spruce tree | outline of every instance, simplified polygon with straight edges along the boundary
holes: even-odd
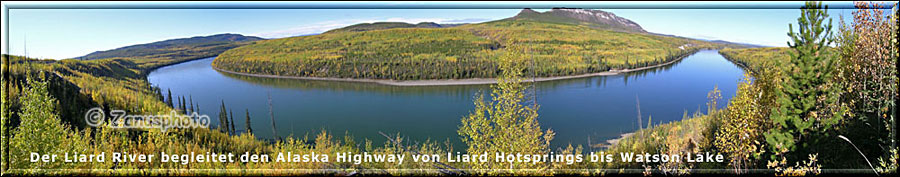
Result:
[[[157,88],[153,89],[156,91],[157,98],[163,101],[164,103],[165,99],[164,101],[165,98],[161,91],[161,89]]]
[[[220,123],[219,128],[223,133],[228,132],[229,132],[228,129],[228,119],[225,105],[223,99],[219,114],[219,121]]]
[[[173,107],[174,109],[174,104],[171,91],[170,89],[167,89],[167,102],[166,102],[169,107]]]
[[[229,124],[230,122],[230,127],[229,131],[230,130],[229,134],[233,134],[237,132],[236,131],[234,124],[233,111],[229,110],[230,117]]]
[[[834,64],[836,60],[829,53],[827,49],[832,40],[831,33],[831,18],[826,25],[824,20],[828,18],[827,7],[822,8],[821,3],[808,2],[801,11],[801,15],[798,19],[798,25],[799,33],[793,31],[793,26],[789,24],[789,35],[792,41],[787,43],[795,52],[791,54],[790,60],[783,69],[786,76],[781,84],[782,89],[776,89],[778,107],[772,113],[771,118],[775,126],[765,134],[766,140],[773,152],[788,150],[792,151],[798,149],[798,141],[803,141],[811,131],[822,132],[829,129],[841,118],[841,114],[828,108],[836,103],[837,99],[834,95],[836,87],[831,84]],[[800,143],[799,146],[807,146]]]
[[[193,99],[192,101],[192,96],[189,96],[190,112],[191,113],[195,112],[194,108]]]
[[[249,110],[247,110],[249,109],[245,110],[246,114],[246,123],[245,125],[246,133],[251,134],[252,134],[251,122],[250,119]]]
[[[180,108],[182,112],[183,113],[187,113],[186,101],[184,97],[185,96],[181,96],[180,104],[181,102]]]

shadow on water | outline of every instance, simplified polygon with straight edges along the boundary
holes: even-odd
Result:
[[[605,76],[599,76],[583,78],[568,79],[539,82],[537,86],[539,91],[553,91],[562,88],[561,86],[566,86],[582,84],[585,87],[605,87],[607,82],[611,80],[620,80],[627,86],[629,80],[634,80],[643,78],[655,74],[668,71],[675,67],[685,60],[679,60],[671,64],[653,68],[623,73],[617,75]]]

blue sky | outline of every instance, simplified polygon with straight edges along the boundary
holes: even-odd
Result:
[[[146,43],[168,39],[225,33],[234,33],[272,38],[311,34],[358,23],[380,21],[458,23],[477,23],[511,17],[518,13],[520,9],[504,9],[9,9],[8,14],[4,14],[4,20],[8,20],[8,31],[4,31],[8,37],[8,44],[4,44],[3,53],[23,55],[26,38],[28,56],[59,59],[77,57],[94,51],[107,50],[129,45]],[[800,11],[796,9],[602,9],[632,20],[651,32],[698,38],[723,40],[773,46],[786,46],[787,23],[795,23]],[[834,24],[836,27],[839,12],[849,17],[851,10],[830,9],[829,13],[835,18]]]

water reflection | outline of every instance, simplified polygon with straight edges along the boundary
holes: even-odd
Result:
[[[371,92],[393,96],[400,95],[413,95],[420,96],[438,93],[453,96],[463,96],[470,97],[472,90],[483,89],[489,89],[491,85],[462,85],[440,86],[394,86],[371,83],[336,81],[305,80],[276,78],[256,77],[222,72],[218,72],[225,76],[254,84],[268,86],[285,89],[308,90],[326,90],[338,92]]]
[[[249,76],[218,71],[215,71],[222,75],[257,85],[286,89],[306,90],[323,89],[338,92],[344,91],[363,92],[376,92],[389,95],[422,95],[438,93],[454,96],[460,96],[471,97],[474,90],[489,90],[491,86],[486,84],[478,85],[458,85],[436,86],[396,86],[373,83],[337,81],[304,80],[296,79],[274,78]],[[585,87],[605,87],[605,83],[610,79],[622,79],[626,86],[629,79],[633,80],[642,78],[652,74],[668,71],[680,64],[683,60],[679,60],[670,64],[658,67],[624,73],[617,75],[597,77],[588,77],[593,79],[580,78],[538,82],[537,89],[547,89],[547,91],[552,91],[559,88],[563,85],[572,85],[578,83],[583,83]]]

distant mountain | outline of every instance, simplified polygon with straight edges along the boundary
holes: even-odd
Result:
[[[441,28],[458,26],[464,24],[440,24],[432,22],[422,22],[417,24],[413,24],[402,22],[376,22],[374,23],[362,23],[340,28],[327,31],[324,33],[343,32],[355,32],[366,31],[387,29],[398,28]]]
[[[737,48],[755,48],[768,47],[772,47],[770,46],[761,45],[755,44],[745,43],[733,42],[722,40],[714,40],[698,38],[689,37],[677,36],[678,35],[665,34],[649,32],[649,34],[652,34],[662,36],[673,37],[687,39],[704,41],[713,43],[722,44],[726,47]]]
[[[238,34],[218,34],[209,36],[201,36],[186,38],[173,39],[144,44],[133,45],[105,51],[97,51],[78,58],[76,59],[88,60],[108,58],[136,58],[138,59],[157,58],[182,59],[188,57],[199,57],[215,55],[229,49],[255,41],[266,40],[263,38],[251,36],[246,36]]]
[[[667,34],[649,32],[643,29],[640,25],[635,22],[625,18],[617,16],[612,13],[600,10],[595,10],[571,8],[554,8],[549,11],[541,13],[527,8],[521,11],[515,16],[506,20],[514,20],[521,19],[552,23],[562,23],[569,24],[584,25],[596,28],[607,29],[618,31],[644,33],[662,36],[673,37],[696,40],[700,40],[714,43],[723,44],[727,46],[739,48],[744,48],[767,47],[761,45],[733,42],[721,40],[711,40],[685,37]]]
[[[598,28],[609,29],[619,31],[647,33],[639,24],[628,19],[617,16],[612,13],[600,10],[577,9],[573,8],[554,8],[549,11],[541,13],[527,8],[521,11],[515,16],[508,19],[526,19],[544,22],[559,23],[578,24]]]
[[[710,42],[724,44],[735,45],[744,46],[748,48],[759,48],[766,47],[770,47],[772,46],[768,46],[753,44],[745,43],[733,42],[721,40],[711,40],[699,39],[697,40],[702,40]]]

